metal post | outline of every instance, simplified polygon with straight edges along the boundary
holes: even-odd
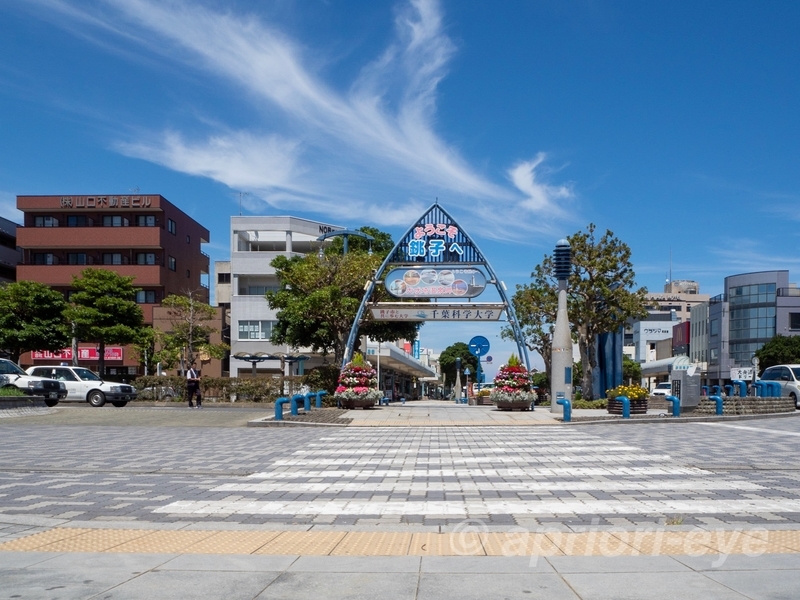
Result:
[[[461,358],[457,356],[456,361],[456,376],[455,385],[456,387],[454,395],[455,401],[456,403],[460,403],[461,399],[461,381],[460,377],[461,369]]]
[[[569,243],[565,240],[559,240],[556,245],[555,254],[555,274],[558,281],[558,307],[552,342],[551,377],[551,413],[563,414],[563,405],[557,402],[561,399],[572,400],[572,389],[571,374],[573,364],[572,359],[572,344],[567,307],[567,287],[571,266],[571,251]]]

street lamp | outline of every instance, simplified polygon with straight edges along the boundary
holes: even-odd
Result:
[[[561,399],[572,400],[572,345],[567,308],[567,288],[571,267],[571,249],[568,241],[563,239],[557,242],[554,255],[554,269],[556,278],[558,282],[558,307],[552,342],[551,365],[551,413],[563,414],[563,406],[556,403]]]

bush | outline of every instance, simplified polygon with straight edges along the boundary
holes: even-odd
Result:
[[[600,399],[592,401],[586,400],[577,399],[572,402],[572,409],[607,409],[607,399]]]
[[[315,392],[324,390],[328,392],[328,395],[322,397],[323,406],[336,406],[336,400],[333,396],[338,385],[338,380],[340,373],[339,368],[331,365],[326,365],[315,368],[309,371],[303,378],[303,384],[307,386],[311,391]]]
[[[25,395],[23,392],[12,385],[7,387],[0,388],[0,396],[5,397],[24,397]]]

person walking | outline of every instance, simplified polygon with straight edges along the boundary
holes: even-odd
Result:
[[[196,404],[198,409],[202,408],[201,401],[202,401],[200,389],[200,382],[199,375],[196,369],[196,362],[192,361],[189,369],[187,372],[187,384],[188,408],[194,408],[193,401],[194,396],[196,395]]]

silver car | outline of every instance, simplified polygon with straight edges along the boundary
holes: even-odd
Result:
[[[783,397],[789,396],[793,400],[796,408],[800,409],[800,364],[790,364],[772,366],[764,370],[760,379],[766,381],[777,381],[781,383]]]

